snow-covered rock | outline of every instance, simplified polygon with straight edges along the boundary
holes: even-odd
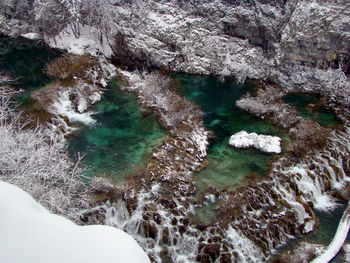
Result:
[[[113,227],[97,225],[83,226],[76,225],[71,221],[63,217],[49,213],[45,208],[38,203],[28,194],[22,190],[10,184],[0,181],[0,208],[1,212],[0,217],[0,262],[13,263],[18,263],[22,262],[31,263],[74,263],[119,262],[148,263],[150,261],[146,254],[132,237],[123,231]]]
[[[200,1],[164,1],[160,0],[142,1],[131,0],[127,1],[51,1],[45,5],[41,1],[15,2],[6,1],[0,4],[0,32],[14,36],[37,32],[44,36],[46,42],[53,46],[66,49],[77,54],[88,53],[96,55],[102,53],[106,56],[114,55],[115,62],[131,65],[152,66],[180,72],[234,76],[242,82],[247,77],[274,81],[286,88],[306,90],[327,90],[327,96],[346,85],[350,86],[350,52],[348,46],[350,35],[349,21],[350,7],[347,0],[332,1],[314,0],[277,0],[271,1],[261,0],[251,1],[247,0],[235,1],[206,0]],[[347,106],[348,101],[342,101],[343,92],[338,92],[335,96]],[[346,74],[345,81],[339,81],[340,73]],[[74,32],[72,24],[77,28]],[[348,92],[348,88],[343,89]]]
[[[271,153],[280,153],[281,151],[281,140],[280,138],[276,136],[264,135],[259,135],[256,133],[248,133],[245,131],[241,131],[231,136],[229,140],[229,145],[236,148],[245,148],[254,147],[264,152]]]
[[[85,25],[80,25],[80,34],[77,38],[70,27],[68,25],[58,36],[52,37],[46,37],[46,41],[48,42],[50,46],[57,48],[64,49],[71,53],[78,55],[89,54],[95,56],[102,55],[109,57],[113,54],[112,50],[108,44],[108,41],[105,36],[101,35],[97,29],[93,27]]]
[[[342,247],[347,237],[350,227],[350,204],[348,203],[346,210],[345,210],[341,219],[338,226],[337,230],[333,239],[327,248],[325,252],[314,260],[313,259],[312,263],[320,263],[329,262],[337,255],[339,251]]]

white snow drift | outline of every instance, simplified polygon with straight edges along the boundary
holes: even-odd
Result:
[[[63,217],[52,214],[37,202],[27,193],[13,185],[0,181],[0,262],[13,263],[45,263],[49,262],[56,263],[71,263],[122,262],[145,263],[150,261],[146,254],[131,236],[120,230],[112,227],[96,225],[86,226],[79,226]]]
[[[279,137],[275,136],[263,135],[259,135],[256,133],[248,133],[245,131],[241,131],[231,136],[229,140],[229,145],[236,148],[245,148],[254,147],[264,152],[271,153],[280,153],[281,151],[281,145],[280,147],[281,140]]]

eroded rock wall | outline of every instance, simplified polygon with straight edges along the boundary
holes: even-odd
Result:
[[[96,0],[80,1],[26,1],[22,0],[13,2],[6,1],[1,4],[0,21],[0,31],[6,34],[19,35],[32,31],[44,35],[54,36],[64,28],[81,24],[98,27],[103,34],[107,34],[109,43],[113,48],[115,61],[121,64],[157,67],[173,71],[177,71],[225,76],[234,76],[243,81],[246,77],[260,79],[271,80],[285,87],[313,89],[317,87],[327,88],[331,85],[327,80],[337,81],[344,73],[349,84],[350,64],[350,3],[346,0],[242,0],[238,1],[226,0],[206,0],[202,1],[190,0],[171,1],[155,0],[146,1],[126,0],[100,1]],[[87,12],[93,5],[95,12]],[[59,4],[60,9],[55,8]]]

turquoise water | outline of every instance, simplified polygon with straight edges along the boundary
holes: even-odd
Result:
[[[249,181],[245,175],[253,173],[255,177],[262,177],[267,172],[267,164],[271,156],[252,149],[242,150],[233,150],[226,145],[230,135],[241,130],[276,135],[281,132],[272,125],[236,108],[234,102],[248,91],[252,89],[252,85],[237,85],[232,79],[221,82],[216,78],[178,74],[174,76],[179,78],[183,86],[183,94],[198,103],[206,114],[204,119],[207,127],[215,132],[216,138],[212,140],[208,152],[209,167],[194,175],[197,182],[203,186],[214,185],[225,187],[232,187]],[[103,100],[92,109],[100,112],[93,117],[97,120],[96,126],[90,127],[82,126],[75,137],[70,139],[69,149],[73,157],[78,151],[86,154],[84,163],[91,167],[90,175],[107,173],[118,181],[127,175],[137,171],[138,167],[146,163],[151,152],[166,137],[166,133],[161,129],[152,115],[144,117],[141,113],[135,96],[122,93],[117,87],[117,83],[112,83],[109,87],[104,96]],[[42,72],[47,63],[59,55],[60,51],[50,49],[34,42],[21,39],[13,39],[0,36],[0,70],[6,70],[14,77],[18,77],[16,85],[28,90],[34,90],[53,81]],[[306,238],[323,243],[327,245],[333,237],[343,210],[344,205],[329,214],[325,213],[317,213],[320,223],[320,229]],[[202,221],[208,222],[216,216],[215,210],[216,204],[209,203],[206,207],[196,209],[198,218]],[[298,106],[300,111],[308,105],[310,100],[306,100]],[[303,101],[303,95],[292,99],[284,98],[291,104],[293,100]]]
[[[21,104],[23,108],[27,108],[31,107],[33,102],[30,96],[30,92],[46,85],[53,80],[43,72],[49,62],[61,55],[63,52],[57,49],[50,48],[43,44],[39,44],[39,42],[20,38],[13,38],[0,35],[0,71],[5,71],[13,78],[16,80],[13,84],[15,86],[25,90],[17,99]]]
[[[2,36],[0,34],[0,71],[5,70],[14,78],[16,78],[17,85],[27,90],[36,88],[47,84],[53,80],[43,72],[43,71],[48,63],[62,54],[62,52],[56,49],[52,49],[43,44],[38,44],[38,42],[24,39],[18,39]]]
[[[333,111],[320,106],[321,97],[317,94],[309,94],[294,93],[286,95],[282,99],[287,103],[292,105],[296,107],[299,113],[302,117],[310,119],[317,122],[321,125],[329,127],[333,126],[341,123],[336,117],[335,113]],[[309,107],[314,104],[313,108]]]
[[[68,148],[72,156],[76,156],[77,151],[86,154],[83,163],[90,167],[89,175],[101,174],[113,175],[118,182],[127,173],[131,173],[136,170],[139,165],[143,165],[154,148],[166,135],[157,123],[154,116],[142,116],[135,96],[124,94],[117,88],[117,83],[112,83],[104,96],[102,101],[95,106],[93,110],[100,112],[93,117],[97,120],[97,125],[93,127],[81,126],[77,133],[76,137],[71,139]],[[16,78],[15,86],[26,90],[17,99],[21,104],[24,109],[29,110],[33,109],[33,101],[30,96],[31,91],[42,87],[53,81],[44,71],[48,63],[62,54],[60,50],[48,48],[47,46],[36,41],[27,40],[22,38],[17,39],[4,36],[0,36],[0,71],[6,71],[11,77]]]
[[[78,131],[75,137],[69,140],[69,145],[68,149],[72,156],[79,152],[86,154],[83,162],[91,168],[89,175],[103,175],[112,176],[116,181],[120,181],[127,175],[132,175],[138,168],[146,163],[153,149],[162,142],[166,135],[165,131],[158,125],[155,116],[151,115],[145,116],[142,115],[135,95],[124,93],[118,88],[118,81],[110,83],[101,101],[94,106],[92,110],[98,112],[93,118],[98,122],[93,126],[82,126]]]
[[[238,85],[233,79],[222,81],[212,77],[177,74],[173,76],[181,82],[182,86],[179,90],[183,95],[197,103],[205,114],[204,119],[207,128],[215,133],[215,138],[210,141],[210,145],[208,151],[208,159],[209,163],[208,167],[195,175],[195,178],[199,184],[209,185],[213,185],[221,187],[234,187],[240,184],[247,183],[252,177],[262,177],[267,173],[269,160],[274,156],[270,154],[266,154],[254,149],[233,149],[228,146],[228,141],[231,135],[242,130],[264,134],[275,135],[281,136],[281,131],[277,128],[267,121],[263,121],[246,112],[241,110],[235,106],[235,102],[245,94],[253,89],[253,84]]]

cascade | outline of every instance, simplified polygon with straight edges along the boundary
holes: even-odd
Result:
[[[266,261],[274,250],[296,235],[309,233],[316,225],[315,216],[312,208],[327,209],[333,204],[333,199],[326,193],[331,189],[336,189],[348,181],[350,132],[349,126],[345,125],[344,130],[336,129],[332,132],[325,147],[312,153],[305,157],[295,161],[283,156],[273,162],[272,166],[267,178],[260,182],[232,190],[211,188],[205,193],[207,200],[214,196],[223,203],[218,210],[220,217],[208,224],[199,224],[189,220],[192,206],[198,202],[193,195],[191,176],[194,169],[189,164],[200,165],[204,154],[200,143],[191,143],[192,137],[187,137],[188,144],[183,144],[184,139],[171,142],[166,142],[155,150],[154,155],[155,161],[154,165],[160,165],[165,159],[167,163],[182,157],[174,155],[170,159],[166,152],[181,152],[181,147],[192,148],[184,159],[188,158],[197,152],[196,162],[192,158],[175,174],[184,176],[174,180],[171,168],[151,170],[151,186],[144,186],[139,193],[133,193],[137,200],[135,209],[130,209],[127,198],[125,202],[107,203],[102,208],[105,218],[104,223],[122,228],[134,236],[155,262],[161,262],[169,257],[173,262],[214,261],[220,260],[224,262],[257,262]],[[145,103],[144,97],[145,77],[129,76],[133,81],[130,89],[138,95],[140,100]],[[166,109],[166,105],[158,105],[154,102],[151,106],[164,115],[160,115],[168,125],[170,120],[166,110],[159,111],[159,107]],[[168,183],[173,187],[172,191],[167,187]],[[193,132],[186,135],[193,136]],[[177,132],[174,128],[173,135]],[[160,170],[159,174],[153,173]],[[165,102],[164,98],[159,101]]]

